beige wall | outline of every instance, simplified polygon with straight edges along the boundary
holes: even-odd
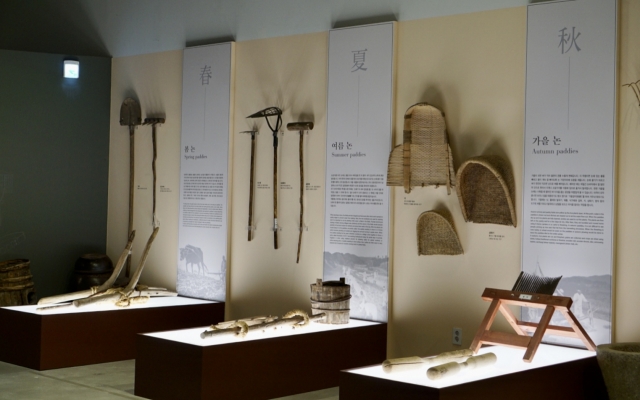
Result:
[[[269,313],[278,315],[293,308],[309,308],[309,284],[322,275],[327,69],[327,32],[236,43],[234,121],[232,138],[229,278],[227,318]],[[425,100],[444,110],[456,168],[470,156],[498,154],[509,160],[516,178],[516,206],[519,221],[521,217],[522,166],[526,24],[526,7],[398,23],[395,143],[401,143],[402,116],[409,105]],[[463,329],[463,346],[468,346],[488,306],[479,297],[485,287],[510,288],[520,269],[521,227],[464,223],[456,194],[446,195],[446,188],[416,188],[407,196],[401,188],[393,188],[391,280],[389,331],[389,356],[424,355],[451,349],[451,328],[458,327]],[[119,107],[126,95],[135,94],[140,99],[144,117],[153,112],[166,112],[167,123],[160,128],[158,165],[159,183],[172,191],[157,193],[161,227],[142,281],[175,289],[179,195],[179,146],[181,103],[181,51],[113,59],[108,238],[108,254],[116,259],[126,240],[128,177],[128,130],[118,124]],[[635,153],[640,113],[630,89],[620,93],[619,181],[617,263],[616,340],[640,340],[640,322],[632,308],[640,299],[635,288],[640,280],[637,249],[637,185],[629,184],[640,166]],[[279,190],[280,249],[273,250],[272,217],[272,137],[264,120],[247,120],[246,116],[272,104],[284,109],[284,123],[311,119],[317,125],[305,139],[305,182],[320,189],[305,192],[305,224],[300,265],[296,261],[299,189],[298,134],[286,130],[279,146],[279,180],[292,188]],[[419,213],[432,209],[449,210],[466,254],[459,256],[418,256],[415,226]],[[134,250],[134,267],[151,230],[151,127],[141,127],[136,131],[137,185],[148,188],[136,190],[136,217],[137,241]],[[621,76],[623,83],[640,78],[637,44],[629,41],[639,35],[632,22],[640,18],[640,6],[635,1],[623,1]],[[250,145],[249,136],[236,133],[251,128],[255,122],[260,131],[257,141],[256,180],[268,184],[269,189],[255,190],[255,239],[249,243],[246,238]],[[489,231],[505,237],[500,241],[489,240]],[[403,205],[406,197],[421,206]]]
[[[498,154],[511,163],[516,179],[516,204],[518,220],[521,216],[521,190],[523,134],[525,49],[526,39],[526,7],[425,20],[399,23],[396,128],[396,143],[402,143],[402,116],[407,108],[418,101],[427,101],[444,111],[456,169],[466,159],[480,155]],[[463,346],[468,346],[489,304],[479,299],[484,287],[510,288],[520,271],[520,228],[489,224],[465,223],[455,191],[448,195],[445,187],[414,188],[407,196],[401,188],[394,188],[395,205],[394,210],[393,287],[389,349],[390,355],[431,354],[452,348],[452,327],[462,328]],[[416,221],[421,212],[433,209],[445,209],[450,211],[465,254],[457,256],[417,256]],[[505,236],[502,241],[489,240],[489,231]],[[404,205],[406,198],[422,205]]]
[[[107,230],[107,253],[113,261],[117,260],[127,241],[129,193],[129,127],[119,125],[120,106],[127,96],[139,99],[142,111],[142,117],[165,116],[167,122],[158,128],[157,187],[157,214],[160,224],[160,229],[154,242],[140,282],[151,285],[175,289],[176,271],[179,197],[179,174],[182,82],[182,50],[129,57],[115,58],[112,65],[111,126],[109,173],[109,195]],[[146,243],[153,229],[152,224],[152,130],[150,126],[138,126],[135,132],[135,178],[134,229],[136,233],[133,250],[132,270],[137,266]],[[162,192],[160,186],[166,187]]]
[[[614,275],[615,288],[614,307],[614,340],[618,342],[640,341],[640,314],[637,309],[640,302],[640,210],[638,206],[640,199],[640,185],[637,183],[640,169],[640,106],[631,89],[620,85],[640,80],[640,48],[638,40],[640,36],[640,2],[636,0],[622,0],[620,10],[619,85],[617,154],[618,158],[616,230],[616,267]]]

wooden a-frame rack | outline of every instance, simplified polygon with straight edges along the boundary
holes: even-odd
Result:
[[[482,295],[483,300],[492,302],[472,342],[470,349],[476,354],[483,344],[501,345],[527,349],[523,358],[524,362],[531,362],[545,334],[581,339],[588,350],[595,351],[597,347],[588,335],[570,309],[573,301],[568,297],[486,288]],[[519,321],[507,305],[538,308],[544,308],[543,315],[538,323]],[[499,310],[517,334],[493,331],[489,330],[496,316]],[[554,311],[559,311],[569,323],[569,327],[549,325]],[[532,332],[532,336],[527,335]]]

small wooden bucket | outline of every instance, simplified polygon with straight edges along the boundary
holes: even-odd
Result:
[[[340,281],[329,281],[323,282],[322,279],[317,279],[316,284],[311,284],[311,300],[312,314],[326,313],[327,317],[320,323],[337,324],[346,324],[349,322],[350,286],[345,283],[345,278],[340,278]]]
[[[30,262],[26,259],[14,259],[0,262],[0,306],[5,306],[28,305],[36,304],[36,294],[34,286],[33,278],[29,269]]]

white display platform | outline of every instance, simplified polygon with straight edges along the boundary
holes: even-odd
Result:
[[[458,399],[512,398],[538,400],[565,399],[606,399],[606,388],[594,353],[588,350],[541,344],[532,362],[528,363],[522,360],[524,349],[501,346],[490,346],[480,349],[479,354],[491,352],[497,355],[497,363],[484,369],[463,371],[458,375],[431,381],[426,374],[428,366],[413,370],[387,373],[382,370],[382,364],[342,371],[340,378],[340,400],[352,400],[364,398],[371,400],[398,398],[405,400]]]
[[[147,303],[137,304],[122,308],[111,305],[94,305],[80,308],[72,307],[57,308],[46,311],[37,311],[38,306],[31,305],[4,307],[0,308],[0,324],[3,328],[0,332],[0,361],[11,363],[38,370],[42,370],[132,359],[135,355],[136,334],[140,333],[187,328],[220,322],[224,320],[225,303],[180,297],[151,298]]]
[[[172,297],[152,297],[145,303],[137,304],[133,304],[127,307],[120,307],[110,304],[106,304],[90,305],[78,308],[73,306],[67,307],[50,309],[38,311],[37,308],[50,306],[54,304],[38,305],[30,305],[2,307],[4,309],[27,313],[42,315],[72,314],[75,313],[94,312],[139,309],[162,307],[180,306],[219,303],[219,302],[176,296]]]
[[[434,388],[443,388],[495,377],[577,360],[596,356],[593,351],[541,344],[531,364],[522,361],[523,349],[511,348],[503,346],[493,346],[481,348],[477,355],[485,354],[491,352],[497,355],[497,361],[495,365],[480,370],[464,371],[456,376],[433,381],[426,376],[427,366],[416,370],[389,373],[385,373],[380,365],[351,370],[348,372],[382,379],[386,379]]]
[[[146,333],[143,335],[162,339],[174,341],[186,344],[205,347],[225,344],[246,342],[257,340],[264,340],[274,338],[332,331],[376,325],[381,323],[350,319],[348,324],[335,325],[312,322],[307,326],[295,329],[291,327],[283,327],[276,329],[272,329],[265,332],[258,331],[250,332],[243,338],[238,337],[231,335],[223,335],[216,337],[201,338],[200,335],[208,326],[197,328],[171,331],[150,333]]]
[[[223,399],[227,400],[270,399],[338,386],[341,370],[382,362],[386,356],[387,324],[351,319],[348,324],[338,325],[322,324],[313,322],[308,326],[296,329],[288,327],[265,332],[257,331],[249,332],[245,338],[229,336],[203,338],[199,337],[206,327],[166,332],[138,334],[136,358],[135,395],[156,400],[171,399]]]

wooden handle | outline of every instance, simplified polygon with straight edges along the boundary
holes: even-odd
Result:
[[[124,295],[129,296],[134,289],[137,284],[149,254],[151,246],[159,230],[159,227],[155,227],[153,231],[149,238],[144,250],[138,266],[134,274],[131,278],[128,284],[124,290]]]
[[[274,216],[274,249],[278,249],[278,242],[277,233],[278,229],[277,220],[277,209],[278,205],[277,200],[277,194],[278,190],[277,181],[277,131],[274,134],[274,152],[273,183],[273,194]]]
[[[303,203],[304,193],[304,177],[303,154],[303,143],[304,131],[300,130],[299,151],[300,177],[300,200],[299,198],[300,206],[299,237],[298,242],[296,263],[299,263],[301,247],[301,243],[303,230],[303,221],[304,207]]]
[[[134,216],[133,212],[134,204],[134,188],[135,166],[135,126],[131,125],[129,126],[130,140],[130,165],[129,206],[128,229],[128,235],[131,235],[133,228],[133,220]],[[131,257],[129,257],[126,262],[125,276],[129,277],[130,273],[130,269]]]
[[[254,169],[255,147],[255,132],[251,132],[251,147],[250,170],[250,183],[249,200],[248,223],[248,241],[251,241],[253,237],[253,212],[254,182]]]
[[[153,195],[152,218],[152,226],[157,227],[156,212],[156,187],[157,175],[156,170],[157,148],[156,124],[152,124],[152,135],[153,157],[152,162],[153,184]]]

